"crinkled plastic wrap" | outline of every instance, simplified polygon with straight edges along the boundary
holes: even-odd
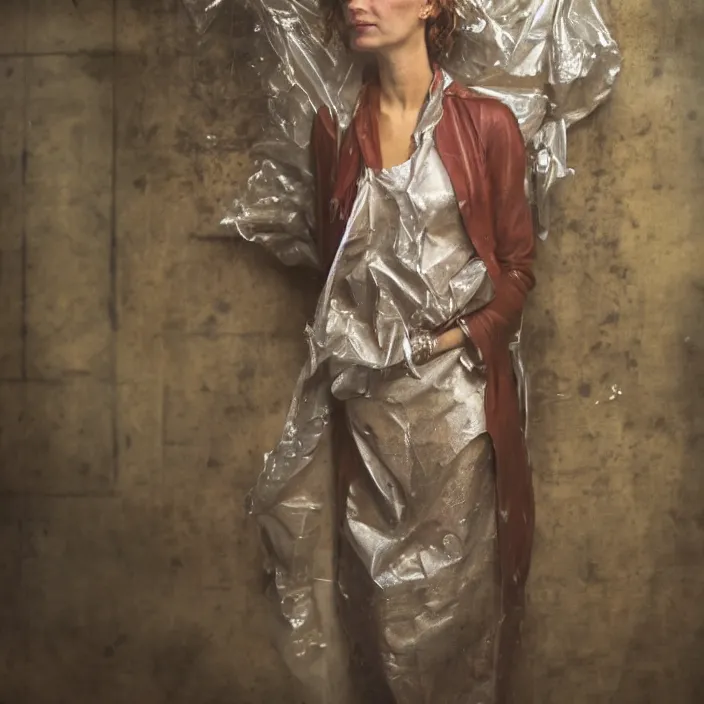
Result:
[[[251,509],[261,527],[278,600],[288,627],[281,639],[282,652],[295,675],[307,686],[309,701],[342,703],[345,699],[332,662],[344,665],[343,640],[336,637],[330,606],[334,541],[328,507],[332,491],[330,466],[319,449],[328,441],[335,398],[351,400],[349,418],[354,426],[355,408],[364,410],[376,373],[408,360],[406,328],[391,315],[377,315],[370,331],[341,329],[340,298],[335,298],[336,275],[350,265],[338,255],[318,303],[315,320],[307,330],[309,358],[298,380],[279,446],[266,456],[265,466],[251,495]],[[465,0],[460,7],[459,37],[444,67],[452,77],[508,104],[519,121],[530,155],[527,185],[544,239],[549,225],[549,193],[556,183],[571,173],[567,165],[567,129],[606,100],[620,68],[620,55],[594,0]],[[361,83],[361,71],[349,54],[337,47],[323,45],[316,0],[245,0],[258,19],[258,35],[266,38],[261,66],[268,90],[271,125],[255,150],[255,171],[223,222],[241,237],[264,245],[285,263],[318,266],[312,234],[314,197],[309,142],[313,118],[319,106],[328,105],[343,130],[350,122]],[[199,30],[205,31],[218,9],[236,0],[184,0]],[[511,346],[523,412],[527,414],[527,388],[518,335]],[[369,537],[372,519],[359,520],[359,494],[351,502],[356,515],[348,519],[348,530]],[[371,577],[399,573],[382,570],[383,536],[374,534],[381,551],[369,555]],[[365,421],[356,429],[357,448],[374,464],[363,437],[371,425]],[[372,272],[379,303],[396,284],[376,275]],[[457,535],[449,530],[437,547],[445,557],[457,546]],[[402,683],[407,689],[400,701],[412,701],[418,686],[408,679],[411,668],[406,668]],[[341,249],[343,253],[361,215],[356,202]],[[393,483],[386,487],[391,513],[402,509],[393,497]],[[351,276],[346,283],[352,291],[366,279]],[[358,201],[373,187],[363,182]],[[441,414],[450,418],[457,408],[449,405]],[[424,378],[411,366],[409,380]],[[432,301],[424,300],[421,308],[433,312]],[[447,320],[447,310],[436,309],[434,314]],[[479,447],[476,462],[487,459]],[[404,393],[389,385],[388,394]],[[473,362],[462,358],[469,373]],[[444,356],[437,364],[450,364]]]
[[[621,67],[619,49],[608,31],[596,0],[463,0],[460,4],[460,30],[455,46],[444,66],[457,80],[502,100],[514,110],[531,150],[531,194],[537,211],[541,237],[546,238],[549,224],[548,193],[558,180],[569,174],[564,130],[593,111],[608,96]],[[223,222],[246,239],[264,244],[287,264],[315,264],[309,237],[312,214],[305,209],[312,184],[306,148],[314,113],[323,104],[331,108],[343,129],[349,122],[357,94],[360,74],[349,54],[334,46],[325,46],[321,38],[320,17],[314,0],[184,0],[198,28],[205,31],[217,11],[229,3],[240,2],[254,11],[269,43],[262,51],[273,51],[278,63],[274,69],[266,61],[272,127],[255,151],[257,170]]]
[[[337,579],[342,596],[340,611],[351,642],[364,654],[355,663],[355,683],[363,688],[359,701],[376,701],[382,685],[370,679],[376,657],[383,680],[397,704],[460,701],[470,704],[494,701],[497,635],[500,617],[496,558],[498,554],[492,444],[487,434],[484,407],[485,375],[463,347],[439,355],[425,365],[413,365],[406,348],[408,329],[433,329],[454,325],[458,318],[486,306],[495,293],[484,262],[477,258],[466,234],[451,183],[433,140],[434,127],[441,118],[443,90],[450,78],[434,87],[417,126],[415,154],[402,165],[378,172],[365,169],[340,253],[332,268],[311,337],[320,360],[328,358],[333,396],[344,401],[345,416],[359,460],[358,469],[348,472],[349,490],[340,509],[342,533]]]

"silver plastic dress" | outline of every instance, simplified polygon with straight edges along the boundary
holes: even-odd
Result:
[[[341,592],[349,602],[346,610],[371,615],[367,632],[358,639],[363,649],[376,651],[397,704],[462,702],[491,704],[494,681],[494,634],[500,619],[496,559],[495,493],[491,443],[486,433],[484,409],[484,375],[464,349],[454,350],[408,372],[408,343],[411,330],[439,328],[487,304],[494,292],[484,264],[475,254],[463,225],[452,186],[434,144],[433,131],[442,114],[442,91],[450,78],[433,90],[415,131],[416,150],[408,162],[385,171],[365,170],[341,247],[333,265],[308,334],[311,356],[301,382],[306,389],[312,383],[341,402],[365,472],[351,481],[342,527],[347,545],[337,557]],[[296,593],[296,626],[321,631],[303,577],[294,583],[296,543],[306,535],[291,535],[292,522],[281,506],[292,506],[298,517],[306,496],[289,493],[312,450],[286,441],[267,459],[267,466],[253,495],[253,510],[265,532],[284,602]],[[308,439],[325,426],[296,405],[291,411],[292,431]],[[270,487],[288,474],[292,480],[277,497],[270,494]],[[360,579],[375,586],[363,597],[356,596]],[[320,395],[321,407],[331,401]],[[309,517],[306,532],[314,526]]]
[[[481,372],[463,352],[452,352],[417,370],[409,362],[409,329],[443,323],[486,302],[491,295],[485,274],[457,220],[448,185],[430,138],[438,113],[431,100],[420,124],[415,158],[401,169],[364,175],[342,244],[319,300],[315,320],[306,332],[310,355],[300,375],[279,445],[267,457],[250,505],[261,529],[281,611],[287,625],[281,639],[282,651],[293,672],[308,688],[307,702],[346,702],[332,662],[347,662],[330,607],[330,588],[336,579],[354,615],[359,581],[371,580],[373,597],[355,612],[358,617],[368,611],[377,627],[373,643],[383,660],[383,678],[399,702],[492,702],[495,565],[492,460],[483,427]],[[531,170],[527,184],[545,237],[549,223],[548,194],[558,179],[567,176],[567,129],[606,100],[620,69],[620,56],[595,0],[461,0],[458,39],[444,66],[452,77],[508,104],[517,116],[529,148]],[[353,57],[338,46],[323,44],[316,0],[183,0],[202,32],[225,4],[244,4],[258,17],[259,69],[267,85],[272,123],[255,150],[255,171],[222,222],[237,235],[266,246],[285,263],[318,266],[312,235],[314,202],[309,140],[315,110],[327,104],[344,130],[351,121],[362,75]],[[328,441],[333,403],[342,403],[365,467],[366,482],[354,484],[345,512],[339,574],[333,569],[335,536],[329,528],[330,468],[319,451]],[[516,340],[513,349],[518,379],[525,379]],[[441,219],[447,236],[437,241],[432,235]],[[345,547],[352,547],[354,560],[345,560]],[[520,388],[525,407],[526,384]]]
[[[344,516],[344,536],[352,550],[340,550],[340,588],[350,603],[348,612],[367,611],[370,637],[361,639],[362,649],[377,650],[396,704],[450,703],[490,704],[493,700],[495,630],[500,619],[496,556],[495,492],[491,442],[486,433],[484,409],[484,376],[462,349],[448,352],[417,368],[417,378],[396,367],[404,359],[403,346],[410,328],[434,328],[485,305],[493,292],[484,264],[475,256],[462,223],[453,190],[433,142],[432,131],[441,114],[442,86],[438,86],[421,118],[416,137],[418,147],[409,162],[377,174],[367,169],[362,181],[357,212],[333,274],[328,313],[323,312],[327,343],[353,340],[356,360],[352,369],[335,357],[334,395],[344,398],[346,415],[365,473],[352,480]],[[354,603],[358,576],[345,561],[358,559],[372,585],[367,603]]]

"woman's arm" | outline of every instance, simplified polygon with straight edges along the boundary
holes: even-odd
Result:
[[[437,345],[435,349],[437,355],[460,347],[464,347],[467,343],[467,338],[465,334],[459,326],[450,329],[438,336]]]
[[[487,157],[487,169],[490,182],[494,223],[495,253],[500,273],[493,281],[495,293],[492,302],[463,319],[472,341],[484,359],[489,360],[497,347],[506,348],[519,328],[525,299],[535,282],[532,270],[535,248],[534,232],[532,214],[525,190],[526,162],[525,146],[516,118],[508,107],[492,100],[492,107],[487,113],[483,130]]]
[[[500,273],[492,278],[496,294],[491,302],[479,310],[464,317],[460,325],[438,335],[433,354],[438,354],[470,344],[478,359],[490,359],[492,350],[498,345],[506,348],[519,327],[526,295],[534,284],[532,265],[534,254],[534,239],[532,215],[525,191],[526,160],[524,143],[517,121],[508,107],[496,101],[487,101],[481,122],[483,141],[486,147],[487,172],[489,177],[494,223],[495,255]]]

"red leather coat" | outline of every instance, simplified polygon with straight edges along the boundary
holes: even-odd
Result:
[[[495,297],[489,305],[465,318],[472,340],[481,353],[486,368],[487,380],[485,399],[487,429],[494,443],[497,492],[497,523],[504,617],[500,651],[507,666],[517,633],[534,532],[534,504],[530,469],[524,441],[517,388],[508,346],[520,324],[525,298],[535,281],[531,269],[534,256],[534,236],[532,214],[525,192],[525,146],[514,113],[499,101],[484,97],[454,82],[444,90],[443,115],[435,131],[435,144],[453,186],[466,232],[494,283]],[[326,267],[330,266],[341,241],[347,219],[356,196],[358,179],[364,165],[377,170],[382,167],[378,131],[379,89],[373,81],[364,86],[353,122],[342,138],[338,154],[336,126],[327,108],[320,109],[315,121],[312,138],[317,190],[317,236],[320,256]],[[354,462],[352,444],[341,441],[337,449],[341,471]]]

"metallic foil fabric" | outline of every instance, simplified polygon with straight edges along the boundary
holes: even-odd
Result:
[[[320,347],[331,351],[332,392],[345,402],[345,414],[365,471],[351,480],[343,521],[344,539],[352,550],[341,550],[340,562],[357,561],[356,569],[340,563],[340,587],[352,612],[369,611],[371,629],[356,642],[370,658],[375,649],[396,704],[462,701],[468,704],[492,701],[495,633],[500,618],[496,558],[495,488],[491,446],[484,423],[484,377],[463,349],[446,353],[408,374],[402,366],[408,363],[406,345],[410,329],[435,329],[487,303],[493,292],[485,267],[475,255],[464,229],[449,178],[434,147],[432,132],[441,115],[442,85],[431,97],[417,127],[417,149],[408,162],[378,173],[366,170],[342,251],[330,280],[329,306],[322,312]],[[369,597],[355,599],[360,580],[370,584]]]
[[[444,354],[421,368],[420,380],[407,376],[375,383],[369,396],[347,401],[346,410],[356,444],[364,463],[366,473],[352,482],[346,509],[345,538],[352,550],[340,550],[339,586],[349,603],[343,613],[365,613],[368,626],[360,630],[358,621],[346,625],[354,645],[364,653],[359,680],[364,680],[364,663],[378,657],[395,704],[453,704],[491,704],[495,702],[496,636],[501,617],[497,552],[495,490],[492,443],[483,426],[483,379],[480,372],[465,368],[460,350]],[[360,701],[375,701],[373,684]],[[358,596],[363,580],[374,583]],[[353,563],[361,560],[364,571]]]

